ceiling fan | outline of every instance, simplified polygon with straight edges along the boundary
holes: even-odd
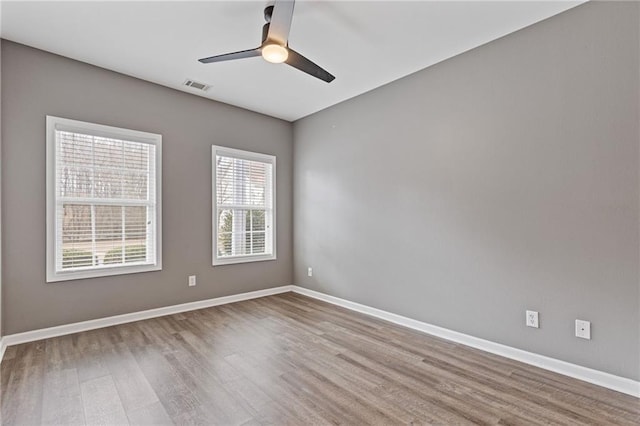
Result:
[[[203,64],[261,56],[268,62],[277,63],[285,63],[312,76],[329,83],[335,79],[333,75],[289,47],[288,40],[293,14],[295,0],[276,0],[273,5],[268,5],[264,10],[264,15],[266,22],[262,30],[262,44],[257,48],[203,58],[198,60]]]

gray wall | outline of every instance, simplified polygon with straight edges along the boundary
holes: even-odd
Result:
[[[4,332],[8,334],[157,307],[250,291],[292,283],[292,127],[290,123],[215,102],[6,41],[2,41],[2,115],[3,157],[2,170],[3,240]],[[45,279],[45,115],[51,115],[163,134],[163,271],[47,284]],[[277,155],[277,260],[247,264],[211,267],[211,147],[212,143]],[[197,274],[198,286],[191,288],[186,285],[189,274]]]
[[[589,3],[294,123],[294,276],[295,284],[486,339],[634,379],[640,379],[639,296],[639,5],[635,3]],[[592,341],[574,338],[574,319],[592,320]],[[541,329],[525,328],[525,309],[539,310]],[[307,277],[307,266],[314,268],[314,277]]]

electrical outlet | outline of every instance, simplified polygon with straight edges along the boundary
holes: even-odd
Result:
[[[194,275],[190,275],[188,279],[188,285],[191,286],[196,286],[196,276]]]
[[[527,310],[526,313],[526,324],[528,327],[539,328],[539,313],[536,311],[531,311]]]
[[[590,325],[590,321],[576,319],[575,324],[575,333],[576,337],[577,337],[589,340],[591,339]]]
[[[308,267],[308,276],[311,277],[313,276],[313,271],[312,267]]]

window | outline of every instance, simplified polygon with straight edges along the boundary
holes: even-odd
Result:
[[[213,265],[269,260],[276,259],[275,230],[275,172],[276,158],[270,155],[260,154],[216,146],[212,146],[213,177]]]
[[[149,271],[161,269],[161,136],[154,134],[47,116],[47,281],[50,282]]]

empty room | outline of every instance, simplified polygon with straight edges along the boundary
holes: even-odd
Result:
[[[0,424],[5,425],[603,425],[640,425],[640,1],[378,1],[374,0],[146,1],[1,1],[0,19]]]

